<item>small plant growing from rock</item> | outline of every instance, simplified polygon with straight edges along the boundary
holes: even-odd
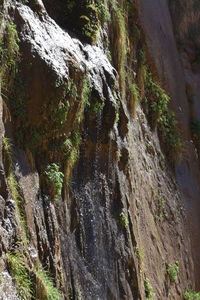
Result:
[[[161,139],[165,147],[165,150],[168,156],[172,163],[176,161],[177,159],[181,158],[184,152],[184,147],[185,145],[179,129],[178,124],[174,112],[169,109],[168,105],[170,98],[166,93],[160,86],[158,83],[154,82],[151,73],[147,73],[145,85],[146,107],[146,112],[150,120],[151,124],[154,130],[158,124],[158,132],[160,133]]]
[[[155,128],[157,124],[162,124],[164,120],[163,119],[164,115],[168,108],[168,105],[170,98],[160,86],[160,85],[153,81],[153,79],[151,73],[147,74],[145,85],[146,83],[146,94],[149,103],[148,108],[151,115],[152,121],[151,119],[152,125]]]
[[[9,270],[11,274],[11,275],[14,280],[20,299],[31,299],[33,295],[33,287],[24,257],[21,254],[17,253],[8,253],[7,256],[9,266]]]
[[[166,201],[164,197],[160,197],[158,198],[157,209],[157,218],[159,221],[163,221],[166,217],[167,219],[166,205]]]
[[[2,141],[3,149],[5,153],[6,159],[8,163],[9,171],[10,173],[12,166],[12,146],[11,142],[9,138],[5,136],[2,136]]]
[[[140,270],[141,271],[143,270],[144,256],[145,258],[144,250],[143,246],[136,246],[135,248],[135,252],[137,256]]]
[[[155,298],[155,294],[153,290],[153,288],[148,278],[145,276],[144,279],[144,285],[146,298],[147,300],[151,300]]]
[[[126,211],[124,210],[122,210],[119,216],[121,226],[126,229],[128,229],[129,225],[128,215]]]
[[[7,181],[10,192],[15,202],[17,214],[20,222],[21,232],[22,244],[25,245],[27,244],[28,240],[26,225],[26,221],[23,204],[23,199],[21,194],[20,187],[17,181],[15,176],[14,171],[12,156],[12,145],[11,141],[8,137],[4,136],[2,136],[2,143],[4,152],[8,167],[8,174]]]
[[[57,201],[61,195],[63,183],[64,174],[61,172],[60,171],[59,166],[55,163],[51,163],[53,164],[48,165],[44,173],[48,178],[52,185],[55,197],[56,202]]]
[[[90,3],[90,4],[88,3],[85,8],[85,15],[81,15],[79,19],[79,24],[80,22],[82,36],[90,43],[95,43],[97,39],[97,35],[99,30],[98,9],[96,5]]]
[[[139,103],[140,99],[140,91],[136,83],[132,83],[129,85],[130,95],[130,109],[132,114],[135,120],[136,114],[136,108]]]
[[[45,291],[46,297],[45,299],[50,300],[61,300],[62,298],[62,296],[58,289],[55,287],[54,287],[52,279],[49,273],[45,270],[41,268],[39,268],[35,270],[35,273],[37,278],[42,285],[42,286]]]
[[[5,32],[3,36],[0,40],[0,58],[1,62],[0,71],[0,78],[2,82],[2,87],[8,89],[9,81],[10,81],[12,76],[10,75],[14,75],[16,71],[17,67],[17,62],[19,59],[19,39],[16,27],[13,23],[7,21],[5,25]]]
[[[126,15],[124,7],[123,7],[116,1],[112,0],[111,2],[110,0],[111,10],[111,18],[110,22],[112,22],[114,37],[115,35],[115,42],[113,46],[116,50],[115,56],[113,58],[114,65],[117,70],[119,74],[119,82],[122,98],[124,99],[126,93],[125,89],[126,85],[126,72],[125,67],[127,59],[127,52],[128,44],[127,46],[128,35],[126,23]]]
[[[174,283],[176,282],[178,277],[179,271],[179,263],[177,260],[173,265],[169,264],[167,264],[167,273],[169,277],[171,282]]]

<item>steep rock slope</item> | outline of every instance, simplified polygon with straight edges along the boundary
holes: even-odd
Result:
[[[185,137],[186,141],[186,147],[183,160],[176,164],[176,177],[182,192],[182,198],[188,210],[188,220],[194,248],[196,276],[199,287],[199,275],[200,265],[199,250],[199,240],[198,236],[199,220],[199,179],[200,179],[198,158],[196,154],[198,147],[198,143],[193,144],[197,139],[194,127],[195,127],[198,113],[198,74],[198,66],[193,74],[189,74],[188,60],[184,54],[178,52],[179,48],[187,49],[194,52],[193,56],[198,55],[198,42],[199,36],[198,32],[199,20],[199,9],[196,1],[169,1],[169,10],[167,1],[153,3],[149,0],[148,4],[144,1],[139,2],[141,19],[145,33],[148,52],[155,71],[166,90],[171,97],[171,105],[176,112],[176,116],[180,123],[182,133]],[[193,30],[196,34],[191,37],[189,42],[188,33]],[[195,101],[191,100],[190,93],[194,94]],[[174,20],[174,26],[171,25]],[[154,9],[155,5],[158,9]],[[172,15],[171,19],[170,11]]]
[[[1,117],[1,133],[3,145],[1,149],[1,278],[0,290],[4,299],[58,299],[182,299],[186,289],[195,289],[196,275],[194,265],[197,261],[198,242],[192,253],[188,222],[188,200],[194,199],[191,210],[195,213],[198,192],[188,187],[196,196],[192,198],[185,186],[187,179],[198,180],[198,164],[194,157],[193,145],[188,145],[190,139],[188,105],[183,83],[175,84],[173,78],[178,77],[185,82],[173,33],[167,2],[159,3],[156,17],[146,2],[108,2],[82,1],[83,16],[77,12],[77,27],[73,27],[73,12],[78,8],[76,1],[67,1],[62,10],[50,2],[31,1],[26,4],[15,2],[1,4],[4,17],[1,23],[1,82],[2,86]],[[191,173],[186,169],[185,153],[177,163],[170,155],[177,145],[168,143],[168,132],[161,121],[161,117],[151,104],[152,99],[157,103],[152,86],[162,99],[168,99],[163,89],[151,81],[150,71],[172,98],[171,107],[176,111],[182,133],[186,140],[186,150],[191,156],[188,164],[195,164]],[[13,60],[12,51],[6,52],[10,44],[15,51]],[[170,38],[163,45],[163,35]],[[71,23],[65,21],[64,14],[70,19]],[[187,177],[181,182],[180,173]],[[136,105],[140,98],[142,108]],[[180,118],[179,107],[184,111]],[[161,34],[159,24],[164,27]],[[166,157],[160,149],[166,150]],[[167,111],[164,104],[163,115]],[[9,281],[9,289],[4,289]],[[198,210],[193,216],[198,217]]]

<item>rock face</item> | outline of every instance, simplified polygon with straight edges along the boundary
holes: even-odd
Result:
[[[31,0],[27,2],[11,1],[0,3],[2,14],[0,33],[0,86],[0,134],[1,138],[0,155],[0,233],[0,267],[2,274],[0,286],[1,299],[136,299],[183,299],[186,290],[197,290],[200,286],[200,243],[198,237],[200,220],[199,183],[199,91],[199,36],[197,32],[200,10],[195,0],[187,1],[184,7],[182,1],[81,1],[61,1],[57,2]],[[194,40],[190,35],[191,27],[195,32]],[[9,288],[5,291],[5,282],[9,283]],[[167,108],[168,96],[172,99]],[[176,154],[172,161],[171,151]]]

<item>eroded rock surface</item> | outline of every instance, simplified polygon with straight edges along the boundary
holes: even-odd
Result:
[[[199,253],[200,245],[198,240],[199,216],[199,177],[198,140],[194,143],[190,125],[191,118],[198,119],[198,100],[199,88],[198,65],[192,66],[187,51],[177,47],[177,36],[174,32],[172,21],[177,8],[170,5],[171,15],[167,1],[156,1],[141,1],[127,10],[126,3],[116,7],[115,1],[109,1],[105,7],[110,18],[114,13],[122,31],[116,38],[116,24],[107,21],[100,23],[96,43],[90,43],[74,31],[70,31],[58,21],[60,9],[52,10],[52,3],[33,1],[24,4],[12,1],[3,5],[5,20],[15,23],[19,38],[20,60],[18,64],[18,71],[9,89],[2,93],[0,132],[3,142],[3,150],[0,146],[1,187],[0,208],[1,255],[0,266],[2,273],[0,288],[4,299],[20,299],[17,294],[23,282],[17,282],[13,272],[14,268],[8,254],[21,252],[19,261],[28,273],[33,286],[33,295],[42,300],[48,296],[48,285],[38,270],[49,270],[54,284],[60,292],[55,299],[152,299],[182,299],[186,289],[197,289],[199,285]],[[130,76],[141,84],[139,76],[141,71],[133,58],[138,49],[146,52],[147,67],[171,97],[170,107],[175,111],[185,143],[184,155],[172,166],[165,154],[157,126],[153,130],[145,113],[145,86],[140,84],[140,106],[132,113],[128,96]],[[169,269],[177,263],[179,267],[173,282]],[[47,171],[55,163],[59,170],[53,178]],[[93,16],[98,13],[94,1],[88,4]],[[6,151],[7,136],[12,142],[12,152]],[[120,51],[121,41],[127,42],[127,49]],[[128,37],[123,36],[124,21],[126,25]],[[59,182],[63,183],[62,190],[56,194]],[[10,288],[4,291],[5,279]],[[123,22],[123,12],[128,14]],[[56,189],[51,180],[56,180]],[[131,30],[135,19],[137,24]],[[180,29],[181,37],[185,31]],[[27,300],[31,298],[27,291]],[[128,74],[123,80],[124,72]],[[125,52],[128,58],[124,59]]]

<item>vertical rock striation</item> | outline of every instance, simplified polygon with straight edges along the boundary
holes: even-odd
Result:
[[[193,61],[195,51],[188,38],[179,46],[180,39],[186,35],[186,22],[191,23],[191,18],[185,18],[177,24],[175,18],[183,9],[172,1],[103,1],[60,1],[56,2],[31,0],[27,2],[12,1],[0,3],[2,10],[0,37],[0,71],[1,76],[0,127],[1,144],[0,151],[1,182],[0,191],[0,230],[1,234],[0,253],[0,267],[2,274],[0,286],[0,292],[4,299],[116,299],[183,299],[185,290],[199,288],[199,246],[198,236],[199,214],[199,186],[198,135],[191,130],[191,123],[198,125],[198,63]],[[183,153],[172,160],[169,154],[177,145],[177,137],[185,144]],[[172,99],[169,105],[174,114],[167,108],[168,96]],[[194,13],[193,25],[199,20]],[[175,33],[174,27],[181,28]],[[9,281],[9,289],[5,288]]]

